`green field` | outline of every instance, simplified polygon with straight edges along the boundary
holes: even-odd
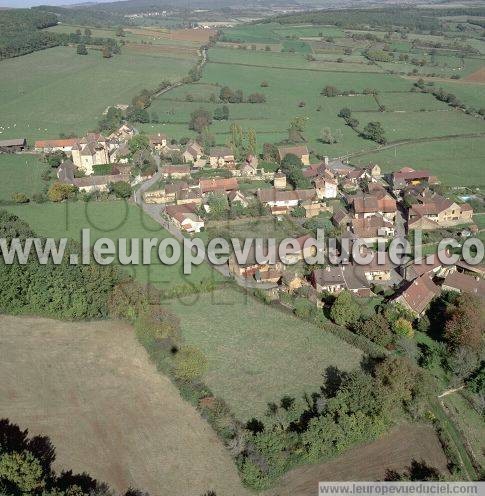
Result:
[[[352,164],[365,165],[372,163],[378,163],[384,172],[390,172],[405,166],[410,166],[416,169],[425,168],[436,174],[443,183],[448,185],[485,186],[485,170],[483,164],[483,158],[485,154],[485,138],[457,138],[444,141],[436,141],[412,144],[395,147],[378,152],[351,159]]]
[[[121,238],[154,238],[163,239],[170,236],[163,228],[136,206],[122,201],[113,201],[109,202],[80,202],[56,204],[50,203],[7,207],[7,209],[26,221],[37,234],[55,238],[67,237],[79,241],[82,228],[87,228],[91,230],[91,242],[94,243],[98,238],[106,237],[115,241]],[[143,283],[148,282],[164,289],[178,285],[188,283],[196,284],[202,280],[216,278],[216,273],[205,263],[195,268],[190,276],[184,275],[182,269],[182,260],[174,265],[169,266],[161,264],[156,257],[155,247],[152,251],[152,265],[125,266],[125,270]]]
[[[443,88],[446,91],[454,94],[466,105],[478,109],[485,108],[485,103],[484,97],[485,91],[485,84],[475,84],[459,82],[438,82],[435,86]]]
[[[361,351],[352,347],[332,334],[259,302],[237,290],[225,290],[172,302],[170,307],[181,319],[183,335],[187,341],[201,349],[208,358],[209,368],[203,379],[216,395],[224,399],[240,419],[244,420],[264,414],[268,402],[277,401],[285,394],[301,397],[304,392],[313,393],[324,383],[322,375],[327,367],[334,366],[345,371],[357,367],[362,357]]]
[[[41,162],[37,156],[27,155],[20,155],[0,154],[0,201],[11,201],[13,193],[24,193],[31,199],[33,194],[42,192],[46,184],[41,178],[42,172],[47,168],[47,164]]]
[[[99,51],[90,51],[88,56],[77,56],[73,47],[57,47],[0,62],[0,139],[21,136],[32,140],[58,137],[60,133],[68,133],[82,134],[95,127],[103,111],[110,105],[124,103],[129,104],[133,96],[145,88],[154,88],[163,80],[175,81],[186,75],[194,63],[195,59],[186,57],[133,54],[127,53],[115,56],[110,59],[103,59]]]

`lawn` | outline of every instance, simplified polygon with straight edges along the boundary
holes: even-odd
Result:
[[[81,135],[87,131],[94,128],[107,106],[122,103],[129,104],[133,96],[145,88],[155,88],[163,80],[175,81],[186,75],[194,63],[195,58],[189,57],[135,54],[127,52],[104,60],[99,51],[90,51],[87,56],[77,56],[73,47],[57,47],[0,62],[0,139],[24,136],[31,142],[36,139],[57,138],[60,133]]]
[[[81,228],[91,228],[91,243],[102,237],[106,237],[115,241],[121,238],[153,238],[164,239],[170,235],[162,227],[145,214],[137,206],[121,201],[93,202],[86,203],[80,202],[56,204],[51,203],[6,207],[10,211],[26,221],[37,234],[55,238],[68,237],[80,242]],[[191,275],[184,275],[182,269],[182,260],[174,265],[163,265],[158,261],[156,249],[152,249],[152,265],[125,266],[125,270],[142,282],[152,283],[163,289],[183,284],[196,284],[204,279],[210,279],[218,277],[214,271],[205,263],[195,268]]]
[[[34,193],[40,193],[47,184],[41,178],[42,172],[47,168],[47,164],[41,162],[37,156],[27,155],[0,154],[0,201],[11,201],[13,193],[25,193],[30,199]]]
[[[239,291],[230,289],[171,302],[170,308],[180,316],[184,339],[201,349],[208,358],[208,370],[203,379],[218,397],[224,398],[238,417],[243,420],[264,414],[268,402],[278,401],[285,394],[300,397],[305,392],[311,393],[319,389],[323,382],[323,374],[327,367],[333,366],[343,370],[350,370],[357,367],[363,357],[362,352],[333,335],[277,309],[263,304]]]
[[[410,166],[416,169],[425,168],[437,175],[445,185],[485,186],[485,173],[483,165],[483,158],[485,154],[485,140],[481,138],[456,138],[443,141],[438,141],[412,144],[400,146],[352,159],[352,163],[360,165],[367,165],[371,162],[379,164],[384,172],[390,172],[405,166]]]

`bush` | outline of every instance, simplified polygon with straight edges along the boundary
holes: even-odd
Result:
[[[336,324],[344,326],[355,323],[357,322],[360,316],[360,308],[354,297],[349,291],[345,290],[340,293],[335,300],[331,308],[330,315],[331,318]]]
[[[185,346],[179,351],[177,353],[174,358],[173,371],[174,376],[178,379],[185,382],[190,382],[201,377],[207,368],[207,360],[204,354],[196,348],[191,346]]]
[[[392,328],[395,334],[409,338],[412,338],[414,335],[414,330],[411,322],[401,317],[396,320],[393,324]]]
[[[66,200],[74,197],[77,191],[76,187],[72,185],[59,182],[55,182],[49,189],[47,195],[50,201],[54,202],[58,202]]]
[[[26,194],[17,192],[17,193],[12,194],[12,200],[16,203],[20,203],[20,204],[29,202],[29,199]]]

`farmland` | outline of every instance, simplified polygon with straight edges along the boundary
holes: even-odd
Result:
[[[132,329],[125,323],[113,321],[82,323],[64,323],[53,320],[0,316],[1,337],[0,346],[2,358],[1,364],[0,407],[3,415],[34,434],[47,435],[56,447],[56,470],[72,469],[76,472],[87,472],[122,492],[133,486],[159,495],[202,494],[211,488],[221,494],[243,496],[249,493],[241,486],[234,463],[211,428],[188,403],[182,400],[177,390],[166,377],[158,373],[135,338]]]
[[[13,193],[25,193],[30,199],[34,193],[40,193],[45,184],[41,179],[42,172],[46,169],[47,165],[41,162],[37,156],[27,155],[0,155],[0,174],[2,179],[0,182],[0,201],[10,201]]]
[[[155,237],[161,240],[169,235],[163,228],[137,207],[124,202],[112,202],[69,203],[57,204],[47,203],[43,204],[7,207],[10,211],[29,223],[33,230],[40,235],[56,238],[67,237],[79,241],[82,228],[91,228],[91,243],[102,237],[108,237],[115,241],[121,238],[151,238]],[[151,283],[164,289],[182,284],[196,284],[204,279],[216,277],[215,273],[205,264],[196,267],[190,276],[182,274],[182,260],[173,266],[162,265],[158,260],[155,249],[152,249],[152,265],[125,266],[125,270],[135,276],[139,281]]]
[[[337,366],[344,371],[357,368],[362,357],[362,352],[342,341],[331,333],[323,331],[294,317],[260,303],[236,290],[226,290],[172,302],[169,307],[181,317],[183,335],[187,342],[196,346],[208,357],[209,368],[203,379],[216,395],[224,399],[239,418],[246,420],[254,416],[260,416],[264,413],[268,402],[277,401],[284,395],[301,397],[304,392],[311,393],[319,389],[323,382],[323,374],[328,366]]]
[[[103,59],[99,51],[91,51],[85,56],[77,56],[73,47],[57,47],[16,58],[2,61],[0,73],[0,122],[1,138],[24,136],[30,140],[60,137],[59,133],[80,135],[95,127],[103,111],[110,105],[130,103],[133,96],[145,88],[153,89],[164,80],[175,81],[185,76],[194,63],[196,57],[192,55],[182,57],[176,54],[164,53],[158,54],[126,51],[109,59]]]

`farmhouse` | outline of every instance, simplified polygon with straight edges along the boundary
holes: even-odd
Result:
[[[49,153],[57,151],[62,151],[67,153],[72,151],[73,147],[77,145],[78,139],[76,138],[71,138],[67,139],[43,140],[36,141],[34,147],[35,147],[35,151],[43,153]]]
[[[249,154],[246,158],[241,168],[241,175],[247,177],[254,176],[257,174],[257,170],[259,163],[258,159],[255,155]]]
[[[19,139],[0,140],[0,153],[4,152],[5,153],[13,153],[25,150],[27,146],[27,142],[25,138],[17,138]]]
[[[189,233],[199,233],[204,227],[204,221],[196,214],[198,205],[193,203],[189,203],[181,205],[173,205],[167,206],[165,212],[175,226],[179,229],[184,230]]]
[[[204,166],[206,162],[202,159],[203,155],[203,150],[201,146],[196,141],[192,140],[188,142],[184,151],[182,154],[184,160],[188,163],[193,163],[195,167],[200,167]]]
[[[160,168],[161,178],[165,179],[170,178],[177,179],[181,179],[186,178],[190,176],[190,167],[186,166],[167,165]]]
[[[337,294],[344,290],[347,290],[358,296],[366,297],[372,294],[368,283],[364,275],[361,267],[349,264],[334,266],[328,266],[323,269],[318,269],[313,271],[310,277],[312,286],[319,292],[328,292],[333,294]]]
[[[253,244],[245,260],[238,261],[236,256],[234,253],[229,257],[228,264],[229,272],[236,277],[241,277],[246,279],[251,278],[255,278],[260,282],[264,281],[261,275],[268,272],[272,274],[274,280],[275,277],[281,278],[282,273],[285,267],[275,252],[274,262],[267,257],[267,260],[263,260],[259,263],[256,259],[256,251]],[[266,254],[266,249],[262,251]]]
[[[316,200],[316,193],[314,189],[305,190],[281,191],[274,188],[272,189],[258,189],[257,194],[258,200],[264,205],[271,207],[272,213],[276,215],[280,215],[288,213],[293,208],[305,201],[311,201]]]
[[[158,151],[162,151],[167,145],[168,141],[168,139],[166,135],[162,133],[158,133],[158,134],[149,136],[149,143],[152,148]]]
[[[209,163],[212,168],[226,168],[230,169],[235,167],[235,158],[233,153],[231,149],[227,147],[215,147],[210,149]]]
[[[351,224],[351,229],[355,236],[369,244],[378,242],[379,239],[385,239],[394,236],[395,231],[393,223],[380,214],[376,214],[371,217],[357,218],[352,219]]]
[[[450,200],[434,194],[431,198],[426,198],[423,203],[412,204],[408,211],[408,229],[414,229],[431,230],[450,227],[466,223],[472,222],[473,210],[471,206],[467,204],[458,204]]]
[[[318,199],[331,198],[337,198],[337,188],[338,184],[331,174],[326,171],[325,170],[324,174],[314,179],[313,181],[317,195]]]
[[[462,293],[464,292],[473,294],[485,300],[485,280],[477,276],[474,276],[459,272],[454,272],[449,274],[448,274],[442,284],[442,289]]]
[[[278,147],[278,154],[280,162],[289,154],[294,155],[300,159],[303,165],[310,165],[309,153],[308,148],[304,145],[299,145],[297,146],[282,146]]]
[[[432,184],[437,182],[437,178],[433,176],[426,170],[415,170],[409,167],[404,167],[398,171],[393,173],[391,179],[391,183],[392,187],[396,192],[403,189],[410,185],[428,184]]]
[[[87,175],[94,174],[93,166],[107,164],[111,163],[110,154],[110,149],[108,141],[101,135],[96,133],[90,133],[85,137],[78,141],[72,148],[72,158],[74,165],[84,171]]]
[[[238,182],[236,178],[216,178],[212,179],[199,179],[199,186],[202,194],[204,195],[208,193],[219,192],[225,192],[225,193],[238,190],[239,188]]]
[[[410,283],[404,291],[392,300],[401,304],[415,315],[420,318],[424,313],[433,299],[440,294],[440,289],[433,281],[429,273],[425,273]]]

